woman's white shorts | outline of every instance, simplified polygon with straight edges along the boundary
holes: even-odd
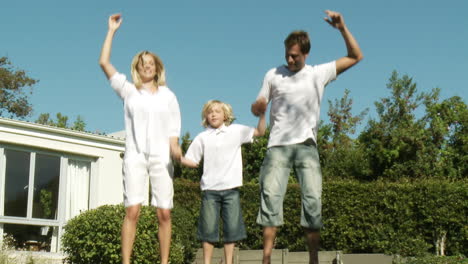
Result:
[[[131,153],[125,153],[123,165],[123,176],[124,198],[124,203],[125,207],[143,203],[149,195],[147,182],[149,177],[151,188],[151,204],[159,208],[170,209],[173,207],[173,167],[170,159],[165,159],[160,156],[153,156],[142,153],[129,152]]]

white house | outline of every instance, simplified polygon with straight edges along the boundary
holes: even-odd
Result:
[[[123,202],[122,189],[122,154],[124,150],[124,139],[114,136],[99,135],[4,118],[0,118],[0,238],[13,237],[15,241],[26,249],[53,252],[60,252],[60,238],[63,232],[62,228],[68,220],[85,210],[91,209],[106,204],[117,204]]]

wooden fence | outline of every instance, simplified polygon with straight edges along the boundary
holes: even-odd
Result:
[[[289,252],[288,249],[276,249],[272,251],[271,262],[273,264],[305,264],[309,263],[308,252]],[[234,248],[233,264],[257,264],[262,262],[263,250],[241,250]],[[319,264],[342,264],[342,251],[319,251]],[[223,248],[215,248],[212,257],[212,264],[218,264],[225,263],[224,258],[224,252]],[[203,252],[201,248],[197,252],[194,264],[203,264]]]

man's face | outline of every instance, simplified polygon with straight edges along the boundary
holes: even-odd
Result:
[[[298,44],[293,44],[290,48],[286,48],[285,53],[285,58],[288,65],[288,69],[293,72],[297,72],[301,70],[305,65],[305,61],[308,55],[309,54],[304,54],[302,53]]]

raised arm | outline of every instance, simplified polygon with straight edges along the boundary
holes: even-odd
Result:
[[[336,69],[337,75],[345,71],[363,59],[363,55],[359,46],[357,42],[345,24],[343,16],[340,13],[328,10],[324,12],[328,15],[323,19],[327,22],[333,27],[340,31],[345,42],[347,49],[347,56],[340,58],[336,61]]]
[[[101,54],[99,59],[99,63],[106,76],[108,79],[115,74],[116,70],[112,64],[111,65],[110,58],[113,38],[115,33],[120,26],[122,22],[122,18],[121,14],[114,14],[109,17],[108,24],[108,31],[102,47]]]

